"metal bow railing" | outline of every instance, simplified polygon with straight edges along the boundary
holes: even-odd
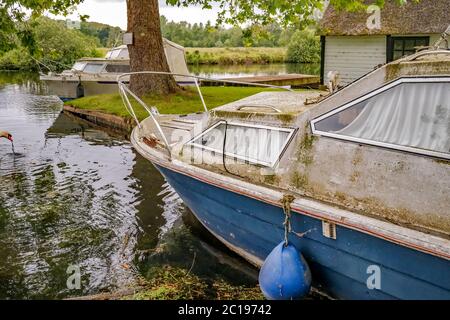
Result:
[[[262,84],[249,82],[212,78],[190,75],[167,72],[153,71],[142,71],[136,72],[125,73],[118,76],[117,79],[119,90],[122,100],[127,110],[135,121],[139,129],[142,128],[141,124],[130,101],[129,96],[136,100],[148,113],[155,125],[160,135],[167,150],[171,155],[171,148],[167,138],[164,133],[159,123],[155,112],[151,111],[153,107],[159,115],[159,112],[156,106],[149,108],[145,102],[134,93],[130,89],[125,82],[128,81],[123,78],[131,76],[142,74],[161,75],[190,78],[192,79],[200,98],[205,113],[209,114],[209,111],[207,107],[199,84],[199,80],[202,80],[210,82],[216,82],[234,84],[240,85],[253,86],[284,90],[292,92],[294,91],[290,88],[266,84]]]

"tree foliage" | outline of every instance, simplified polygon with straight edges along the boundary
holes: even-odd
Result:
[[[239,26],[234,26],[231,28],[225,28],[217,26],[212,26],[211,22],[204,23],[196,23],[192,24],[185,22],[170,22],[163,16],[161,16],[161,29],[164,37],[181,45],[187,47],[202,47],[206,48],[213,47],[242,47],[246,46],[259,47],[275,47],[286,46],[289,42],[290,38],[295,31],[293,27],[284,29],[280,26],[276,24],[271,24],[266,26],[256,25],[252,26],[250,30]]]
[[[173,6],[184,7],[191,5],[198,5],[205,9],[211,9],[214,3],[219,7],[218,24],[225,23],[235,25],[246,23],[267,25],[271,23],[276,23],[284,26],[293,25],[304,27],[312,23],[317,10],[323,10],[325,3],[329,3],[338,9],[353,10],[360,10],[366,8],[368,1],[364,0],[331,0],[327,1],[321,0],[166,0],[166,3]],[[382,7],[386,0],[375,0],[371,2]],[[405,3],[407,0],[391,0],[401,4]]]
[[[30,70],[41,68],[44,70],[48,67],[53,71],[64,69],[72,65],[74,61],[82,57],[95,57],[101,55],[97,50],[98,39],[85,35],[78,30],[68,29],[63,21],[57,21],[44,17],[40,17],[28,22],[31,26],[30,31],[35,42],[35,50],[31,53],[24,46],[20,44],[15,48],[7,52],[0,56],[0,69],[23,69]]]
[[[121,45],[122,43],[121,34],[122,36],[122,31],[119,27],[115,27],[105,24],[94,22],[81,22],[80,31],[84,34],[93,37],[98,38],[100,46],[109,48],[115,46]]]
[[[287,55],[287,61],[293,63],[316,63],[320,61],[320,38],[316,36],[312,33],[308,31],[303,31],[297,30],[292,37],[290,42],[288,46]]]
[[[21,44],[31,50],[35,49],[35,40],[33,36],[29,21],[42,15],[47,12],[57,15],[66,15],[70,13],[75,9],[76,5],[80,4],[84,0],[0,0],[0,52],[9,50],[16,47]],[[87,16],[80,16],[81,19],[85,19]]]
[[[218,25],[225,23],[236,25],[247,23],[252,26],[263,25],[281,26],[285,27],[291,25],[302,28],[310,24],[313,20],[315,12],[324,8],[325,0],[165,0],[168,5],[183,7],[191,5],[199,5],[205,9],[211,8],[214,3],[220,10],[217,21]],[[31,50],[35,50],[35,42],[29,21],[47,12],[57,15],[66,15],[74,11],[77,5],[85,0],[0,0],[0,52],[7,51],[21,44]],[[356,10],[366,8],[367,0],[328,0],[333,5],[339,9]],[[232,29],[230,38],[215,40],[214,45],[221,45],[236,44],[240,41],[238,29]],[[245,41],[254,39],[253,34],[259,34],[253,29],[244,29],[243,45],[249,45]],[[105,30],[93,30],[88,27],[84,30],[92,35],[97,32],[105,34]],[[102,42],[103,46],[111,44],[112,38],[108,32],[108,36],[100,36],[109,39]],[[371,3],[383,6],[386,0],[375,0]],[[391,0],[401,4],[407,0]],[[79,16],[83,21],[86,16]]]
[[[83,34],[79,30],[73,29],[68,29],[63,21],[57,21],[44,17],[36,18],[35,28],[34,26],[33,31],[38,46],[35,56],[45,63],[52,64],[52,61],[60,64],[66,67],[71,65],[73,61],[82,57],[94,57],[99,55],[96,49],[97,47],[97,39]]]

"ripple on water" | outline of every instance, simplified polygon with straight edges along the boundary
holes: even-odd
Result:
[[[8,145],[0,143],[0,261],[5,261],[0,264],[0,297],[59,297],[76,294],[85,294],[126,284],[134,279],[134,273],[122,265],[133,263],[135,240],[124,241],[125,236],[136,234],[137,223],[135,213],[126,206],[136,198],[133,178],[126,180],[131,174],[135,156],[128,144],[110,137],[101,132],[81,129],[68,135],[62,130],[59,135],[46,134],[60,116],[61,103],[52,98],[23,93],[14,86],[0,90],[0,128],[14,133],[17,154],[7,152]],[[65,286],[67,277],[66,270],[70,264],[77,264],[82,270],[82,289],[77,292],[69,292]],[[70,126],[81,127],[77,124],[66,122]]]
[[[194,252],[199,252],[193,272],[197,270],[214,270],[214,275],[225,269],[214,261],[185,227],[181,218],[187,211],[179,197],[150,164],[134,152],[128,142],[92,128],[84,123],[60,113],[62,105],[56,97],[40,96],[29,93],[34,86],[13,85],[0,88],[0,128],[14,134],[16,154],[11,154],[11,146],[0,140],[0,298],[58,298],[96,293],[103,290],[110,290],[133,282],[138,272],[145,272],[147,266],[163,261],[167,263],[190,263]],[[67,269],[71,264],[80,267],[82,284],[81,290],[70,290],[66,287]],[[163,252],[164,259],[157,255],[141,255],[145,252]]]

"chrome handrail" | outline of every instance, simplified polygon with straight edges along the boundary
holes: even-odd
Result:
[[[270,109],[277,113],[282,113],[282,111],[273,106],[269,105],[259,104],[255,104],[253,105],[242,105],[237,107],[236,110],[240,111],[241,110],[245,108],[265,108]]]
[[[432,55],[445,54],[450,55],[450,50],[440,49],[436,50],[428,50],[420,51],[412,55],[403,58],[404,61],[413,61],[420,57],[428,55]]]
[[[182,74],[169,72],[151,71],[140,71],[138,72],[131,72],[122,74],[116,77],[118,83],[119,93],[126,108],[129,113],[134,119],[139,129],[143,128],[142,127],[137,117],[133,107],[128,97],[128,94],[132,96],[149,114],[163,140],[164,144],[170,155],[171,153],[171,147],[158,121],[151,110],[144,101],[131,91],[125,83],[124,77],[141,74],[166,75],[190,78],[194,79],[194,83],[199,95],[206,114],[210,113],[209,112],[199,85],[198,80],[204,80],[212,82],[220,82],[225,83],[247,85],[277,89],[285,90],[290,92],[294,92],[292,89],[284,87],[267,84],[263,84],[241,81],[211,78],[192,75]],[[158,110],[156,106],[152,107]]]
[[[147,112],[155,124],[163,140],[164,144],[170,155],[171,153],[171,149],[167,139],[159,123],[155,117],[153,113],[147,105],[123,83],[119,82],[119,92],[126,107],[129,113],[132,115],[136,122],[139,129],[142,128],[140,123],[128,98],[127,93],[131,95]]]

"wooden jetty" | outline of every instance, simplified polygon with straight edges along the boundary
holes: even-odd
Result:
[[[303,74],[287,74],[283,75],[275,75],[257,76],[243,77],[229,78],[225,78],[222,80],[248,82],[258,84],[267,84],[279,86],[289,86],[293,88],[301,88],[310,87],[317,88],[320,84],[320,77],[318,76]],[[205,86],[245,86],[241,84],[236,84],[224,83],[213,81],[205,80],[201,80],[201,84]]]

